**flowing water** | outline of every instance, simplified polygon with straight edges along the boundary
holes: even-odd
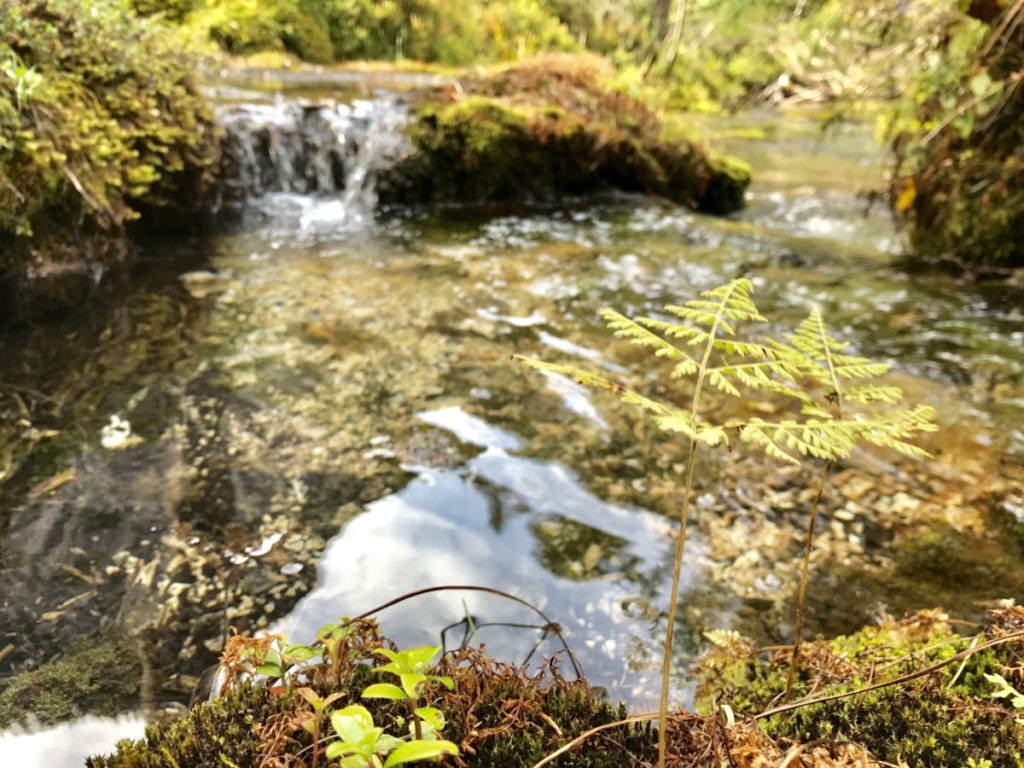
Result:
[[[558,205],[379,210],[376,177],[403,149],[404,83],[344,78],[284,83],[289,96],[243,81],[219,87],[232,179],[223,198],[224,221],[209,238],[148,243],[141,272],[71,321],[8,331],[3,338],[0,553],[0,675],[9,676],[94,645],[115,641],[130,649],[144,685],[123,695],[101,683],[68,713],[155,713],[180,706],[220,648],[229,624],[246,633],[268,626],[301,640],[336,618],[364,611],[404,592],[447,583],[501,588],[532,602],[557,623],[593,683],[640,709],[655,698],[682,449],[639,417],[559,376],[531,374],[509,359],[513,352],[576,363],[669,395],[657,365],[602,330],[595,313],[604,306],[645,314],[739,275],[752,277],[763,313],[792,328],[814,301],[858,352],[892,362],[910,401],[936,405],[943,429],[929,445],[937,459],[915,465],[885,454],[861,453],[836,473],[819,537],[809,622],[813,631],[847,631],[883,614],[940,605],[972,618],[993,598],[1021,596],[1020,532],[1024,524],[1024,315],[1020,289],[961,285],[942,276],[909,276],[892,264],[899,243],[888,218],[860,194],[880,184],[884,157],[867,127],[850,125],[825,133],[811,117],[755,114],[697,121],[716,146],[748,159],[756,176],[746,211],[724,220],[640,197],[613,196]],[[737,451],[699,463],[697,515],[688,550],[677,653],[679,702],[692,701],[685,671],[713,627],[737,628],[764,642],[786,641],[800,537],[818,469],[804,473]],[[551,628],[524,607],[491,595],[446,590],[381,611],[381,627],[400,644],[483,642],[502,658],[519,661],[562,652]],[[80,757],[39,747],[57,741],[7,734],[0,747],[71,766]],[[138,717],[69,725],[103,734],[89,748],[106,749],[118,727],[137,732]]]

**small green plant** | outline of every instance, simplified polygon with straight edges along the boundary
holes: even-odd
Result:
[[[992,698],[1002,699],[1006,699],[1009,706],[1014,709],[1024,712],[1024,694],[1012,686],[1003,676],[996,674],[990,674],[986,673],[985,678],[991,683],[996,686],[996,690],[991,693]],[[1018,718],[1018,723],[1024,725],[1024,716]]]
[[[343,696],[338,691],[323,698],[309,687],[300,687],[297,692],[309,703],[313,710],[311,714],[300,719],[301,725],[312,737],[312,768],[318,768],[320,751],[320,744],[323,719],[329,706]]]
[[[932,409],[925,407],[873,417],[851,417],[825,409],[799,386],[806,379],[832,387],[825,400],[841,397],[840,378],[865,378],[881,375],[888,367],[844,354],[845,346],[829,337],[817,308],[787,341],[742,341],[736,333],[740,323],[768,324],[752,301],[753,283],[740,277],[682,304],[665,307],[668,316],[682,320],[642,317],[632,319],[607,308],[600,313],[616,336],[653,350],[655,356],[673,362],[672,379],[692,378],[694,384],[688,403],[683,407],[650,398],[580,368],[519,357],[527,366],[566,375],[585,385],[613,392],[625,403],[646,410],[661,429],[683,435],[688,441],[682,504],[676,543],[661,672],[658,757],[659,768],[665,767],[671,659],[681,572],[686,540],[696,455],[699,447],[729,447],[731,435],[760,448],[774,458],[793,463],[809,457],[833,461],[847,456],[860,440],[918,455],[924,453],[906,440],[919,432],[934,429]],[[757,418],[712,423],[704,414],[704,397],[710,387],[729,397],[743,398],[741,388],[794,398],[800,405],[800,419],[784,419],[772,422]],[[894,402],[895,394],[890,388],[871,386],[846,391],[846,397],[861,402]],[[695,347],[693,355],[682,347]]]
[[[416,739],[409,741],[403,741],[385,733],[384,729],[375,725],[371,713],[362,705],[351,705],[331,714],[332,726],[339,740],[328,744],[325,754],[329,760],[340,759],[340,768],[388,768],[407,763],[433,759],[445,754],[458,755],[458,748],[451,742],[437,739],[433,740]]]
[[[27,66],[13,51],[9,56],[8,60],[4,63],[2,71],[3,75],[14,83],[17,110],[19,114],[30,101],[43,82],[43,77],[34,66]]]
[[[401,686],[390,683],[379,683],[368,686],[362,693],[363,698],[378,698],[405,702],[412,714],[412,732],[416,739],[431,738],[444,727],[444,715],[434,707],[418,707],[420,699],[429,683],[437,683],[452,691],[454,685],[451,677],[427,674],[433,659],[442,648],[438,646],[428,646],[398,651],[382,648],[375,649],[374,653],[385,657],[390,661],[374,671],[393,674],[399,679]]]

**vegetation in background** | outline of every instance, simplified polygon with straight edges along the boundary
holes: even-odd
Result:
[[[87,295],[106,268],[127,258],[125,225],[145,211],[169,223],[183,221],[198,210],[217,155],[217,139],[211,114],[195,82],[191,59],[183,54],[180,36],[155,20],[139,20],[117,0],[99,0],[84,5],[73,0],[7,0],[0,8],[0,314],[39,314],[73,305]]]
[[[953,26],[944,45],[930,54],[938,63],[921,73],[911,104],[896,122],[893,145],[895,167],[889,190],[891,204],[907,228],[916,261],[979,275],[1002,275],[1024,266],[1024,34],[1024,4],[1015,1],[999,14],[1000,4],[977,3],[971,11],[979,17]]]
[[[568,29],[537,0],[456,0],[447,3],[434,0],[208,0],[194,0],[182,18],[185,29],[201,37],[207,36],[231,54],[245,54],[266,50],[288,51],[307,61],[323,64],[337,61],[405,59],[459,65],[488,61],[508,61],[546,51],[569,51],[578,48]]]
[[[0,236],[29,236],[43,218],[59,216],[65,226],[94,226],[101,230],[115,230],[138,215],[140,207],[171,207],[193,199],[215,157],[216,144],[210,114],[194,82],[191,62],[181,54],[180,39],[158,23],[138,20],[114,0],[91,2],[87,9],[73,0],[14,0],[0,5],[0,142]]]

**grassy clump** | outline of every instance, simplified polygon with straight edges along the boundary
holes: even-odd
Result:
[[[464,98],[453,99],[450,94],[421,108],[410,133],[418,151],[393,175],[399,182],[381,193],[400,199],[404,193],[431,199],[481,201],[530,198],[543,199],[566,194],[581,194],[610,188],[660,195],[705,212],[726,213],[741,207],[750,172],[739,162],[712,158],[690,141],[663,141],[659,117],[649,107],[605,85],[606,68],[593,58],[548,56],[463,82]]]
[[[592,727],[614,721],[626,715],[623,708],[609,705],[583,681],[565,681],[551,668],[537,675],[493,661],[478,650],[461,650],[445,656],[435,671],[453,678],[454,690],[437,689],[430,696],[430,703],[445,712],[445,737],[461,745],[463,756],[469,765],[527,768],[564,742]],[[257,765],[312,765],[311,735],[299,725],[310,707],[291,685],[268,688],[243,682],[232,686],[227,694],[196,706],[180,720],[168,726],[150,728],[142,741],[122,741],[113,755],[90,759],[89,768],[144,768],[167,765]],[[402,734],[407,726],[398,719],[409,714],[399,701],[361,699],[362,690],[382,679],[371,670],[385,661],[372,650],[391,645],[377,634],[375,626],[367,624],[334,660],[308,670],[306,684],[321,697],[340,692],[331,709],[361,702],[371,710],[375,721],[389,733]],[[640,726],[566,759],[563,765],[611,768],[628,764],[633,757],[650,760],[654,745],[651,728]]]
[[[797,743],[852,741],[864,746],[879,760],[894,764],[939,766],[967,765],[969,760],[990,760],[994,768],[1015,768],[1024,762],[1024,722],[1002,702],[992,697],[994,688],[984,675],[1001,674],[1020,687],[1024,640],[1018,640],[970,655],[962,665],[959,659],[929,675],[862,694],[798,708],[760,721],[767,736]],[[848,636],[806,644],[796,690],[797,695],[847,692],[898,677],[949,659],[970,645],[971,640],[953,632],[943,613],[924,611],[900,622],[891,621]],[[700,663],[701,699],[705,707],[715,702],[728,702],[740,715],[755,715],[776,704],[786,685],[788,653],[760,654],[736,636],[723,635],[716,648]],[[1003,636],[1024,628],[1024,608],[1017,607],[995,612],[993,624],[977,642]]]

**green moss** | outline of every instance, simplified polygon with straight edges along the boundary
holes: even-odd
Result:
[[[291,696],[278,697],[272,695],[263,687],[242,686],[230,695],[199,704],[184,717],[169,725],[148,728],[144,739],[136,741],[124,740],[118,744],[115,752],[111,756],[90,758],[86,762],[87,768],[165,768],[169,766],[258,766],[262,757],[257,727],[265,723],[276,714],[287,710],[291,703]]]
[[[90,646],[83,641],[59,660],[46,664],[35,670],[14,677],[0,695],[0,731],[29,720],[45,725],[66,721],[87,712],[100,715],[115,716],[136,704],[142,672],[137,652],[133,647],[115,642]]]
[[[470,95],[454,101],[444,100],[421,107],[409,133],[417,151],[395,169],[381,193],[384,200],[432,199],[437,200],[486,201],[514,199],[547,199],[613,189],[663,196],[702,211],[721,214],[741,208],[750,170],[736,160],[710,158],[695,143],[682,139],[664,141],[658,116],[642,104],[603,85],[598,69],[586,58],[548,57],[463,83]]]
[[[986,757],[996,767],[1017,768],[1024,763],[1024,727],[1010,711],[990,696],[992,687],[983,675],[1020,664],[1020,644],[1002,646],[970,656],[962,669],[956,662],[928,677],[821,704],[803,707],[762,721],[765,732],[773,738],[805,743],[822,739],[850,740],[865,746],[878,760],[915,766],[961,766]],[[815,691],[845,692],[947,660],[969,644],[953,632],[940,613],[921,613],[902,622],[892,622],[828,641],[819,641],[805,646],[795,692],[796,697]],[[700,663],[701,700],[706,708],[714,700],[726,700],[741,714],[755,714],[772,706],[785,689],[789,659],[787,651],[766,657],[753,653],[750,646],[733,644],[714,651]]]
[[[217,136],[210,112],[192,75],[192,61],[182,51],[181,41],[157,19],[138,20],[117,0],[96,0],[85,14],[74,0],[15,0],[0,5],[0,67],[11,74],[0,75],[0,284],[20,284],[30,275],[87,274],[96,265],[84,254],[69,268],[44,242],[53,234],[77,244],[99,241],[91,255],[105,265],[122,250],[110,241],[122,238],[125,224],[147,211],[166,221],[181,222],[194,212],[211,177],[217,150]]]

